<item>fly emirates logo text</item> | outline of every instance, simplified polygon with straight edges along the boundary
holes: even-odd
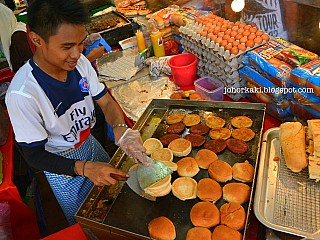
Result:
[[[96,119],[95,116],[95,112],[94,110],[88,114],[87,113],[88,110],[84,107],[82,108],[76,108],[69,113],[69,116],[73,124],[68,134],[64,135],[63,136],[64,140],[68,142],[74,142],[78,140],[78,132],[86,129],[95,123]]]

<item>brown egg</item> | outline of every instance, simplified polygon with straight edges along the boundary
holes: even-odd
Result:
[[[221,38],[224,40],[226,40],[230,38],[230,35],[226,35],[226,34]]]
[[[234,23],[236,24],[234,25],[238,26],[242,23],[239,21],[238,21]]]
[[[212,35],[213,36],[215,35],[212,33],[208,33],[206,37],[209,39],[211,39]]]
[[[254,41],[255,43],[260,44],[261,44],[263,40],[262,37],[258,36],[254,39]]]
[[[216,26],[215,29],[215,30],[220,32],[221,28],[220,26]]]
[[[247,25],[244,23],[240,23],[239,26],[239,28],[243,28]]]
[[[217,37],[215,41],[216,43],[220,43],[222,40],[222,38],[218,37]]]
[[[226,46],[228,42],[226,41],[228,40],[223,40],[220,42],[220,46],[224,47],[225,46]]]
[[[263,38],[262,39],[266,41],[270,40],[269,39],[269,38],[268,34],[264,34],[260,36]]]
[[[238,47],[239,51],[244,51],[242,52],[246,51],[246,47],[245,44],[240,44],[236,47]]]
[[[236,40],[232,37],[230,37],[227,39],[228,43],[232,43]]]
[[[246,42],[246,46],[250,48],[254,47],[255,44],[253,40],[249,40]]]
[[[204,31],[208,31],[209,29],[209,27],[205,26],[207,27],[203,28]]]
[[[224,18],[219,17],[218,20],[219,22],[223,22],[224,20]]]
[[[243,36],[249,36],[251,34],[249,30],[245,30],[243,33]]]
[[[257,28],[256,27],[252,27],[248,30],[252,33],[253,33],[257,32]]]
[[[240,28],[236,31],[240,34],[242,34],[244,31],[244,29],[242,28]]]
[[[239,51],[238,48],[239,47],[235,47],[235,46],[231,48],[230,53],[236,55],[237,55]]]
[[[235,31],[231,31],[230,35],[231,37],[235,37],[238,33]]]
[[[230,35],[230,34],[232,30],[231,29],[227,29],[225,32],[225,34]]]
[[[224,32],[219,32],[217,35],[222,38],[225,34]]]
[[[248,25],[244,26],[245,31],[246,30],[248,30],[252,27],[249,25]]]
[[[235,48],[236,47],[240,44],[239,42],[235,40],[236,41],[232,42],[232,44]]]
[[[243,38],[240,38],[239,42],[240,40],[240,43],[246,43],[247,42],[247,38],[245,37],[241,37]]]
[[[226,24],[224,24],[220,27],[223,27],[227,29],[228,29],[228,25]]]
[[[232,29],[231,28],[235,25],[234,24],[233,22],[229,22],[228,24],[228,28]]]
[[[228,29],[225,27],[221,27],[220,31],[223,32],[224,32]]]
[[[200,29],[199,29],[195,32],[198,34],[199,34],[203,31]]]
[[[256,33],[257,36],[259,36],[263,35],[263,31],[262,30],[258,30]]]
[[[215,29],[213,28],[209,28],[208,33],[213,33]]]
[[[229,50],[229,52],[232,48],[232,44],[228,43],[230,44],[227,44],[224,48],[225,50]]]
[[[243,36],[242,34],[237,34],[235,37],[236,40],[240,40]]]
[[[233,26],[232,29],[233,31],[237,31],[239,28],[238,26]]]
[[[248,40],[252,40],[257,37],[256,36],[255,34],[254,34],[249,34],[251,35],[247,36]]]
[[[205,31],[203,30],[200,34],[201,36],[206,37],[207,35],[207,31]]]
[[[217,35],[212,35],[210,38],[211,41],[215,41],[217,39]]]
[[[222,22],[218,22],[220,21],[216,22],[217,27],[218,26],[222,26]]]

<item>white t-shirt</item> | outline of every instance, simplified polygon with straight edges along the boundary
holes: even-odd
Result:
[[[68,72],[67,82],[61,82],[54,79],[41,70],[31,59],[16,73],[10,85],[6,95],[6,103],[15,134],[16,141],[23,146],[36,146],[45,145],[46,150],[53,153],[67,150],[76,147],[82,143],[90,133],[90,129],[94,126],[96,119],[94,110],[93,99],[97,100],[107,93],[106,87],[101,83],[99,83],[96,73],[86,58],[82,54],[74,71]]]

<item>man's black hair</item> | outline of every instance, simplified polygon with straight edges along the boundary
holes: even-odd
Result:
[[[88,13],[83,4],[78,0],[33,0],[28,7],[27,15],[28,23],[30,30],[36,33],[40,36],[46,41],[48,41],[49,37],[56,34],[58,29],[62,23],[80,25],[88,23]]]

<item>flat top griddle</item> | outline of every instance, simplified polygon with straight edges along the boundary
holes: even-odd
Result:
[[[247,160],[256,168],[256,163],[259,153],[261,136],[265,113],[265,105],[261,104],[222,102],[175,100],[156,99],[152,101],[146,110],[136,124],[134,128],[139,129],[142,135],[143,140],[152,137],[159,138],[165,134],[166,124],[164,120],[167,115],[177,111],[186,111],[186,113],[198,113],[201,117],[203,123],[205,115],[211,113],[226,120],[225,128],[231,128],[230,121],[232,117],[244,115],[251,118],[254,122],[251,128],[256,134],[254,139],[248,142],[249,150],[246,154],[234,154],[226,149],[222,154],[217,154],[220,160],[224,160],[232,166],[237,162],[243,162]],[[175,226],[177,233],[177,240],[185,239],[187,231],[193,227],[189,215],[192,207],[201,200],[197,198],[195,199],[183,201],[177,198],[171,193],[163,197],[158,197],[156,202],[149,201],[134,193],[125,183],[119,192],[114,198],[114,200],[102,222],[106,226],[131,234],[133,238],[142,239],[149,239],[148,228],[148,223],[153,219],[160,216],[165,216],[172,220]],[[202,169],[194,178],[197,182],[203,178],[209,177],[207,170]],[[249,216],[253,191],[251,191],[250,201],[242,205],[245,209],[247,213],[247,225]],[[216,201],[216,205],[219,209],[226,202],[222,199]],[[198,150],[204,147],[194,148],[189,155],[194,157]],[[179,176],[175,171],[172,175],[172,182]],[[116,156],[118,152],[113,157],[127,161],[125,156],[119,157],[120,155]],[[173,162],[177,162],[180,158],[175,157]],[[206,135],[206,141],[210,140],[210,136]],[[181,135],[183,136],[188,133],[188,129]],[[242,232],[245,236],[246,228]],[[219,184],[223,187],[225,184]],[[249,184],[253,188],[253,184]],[[227,182],[233,182],[233,180]]]

